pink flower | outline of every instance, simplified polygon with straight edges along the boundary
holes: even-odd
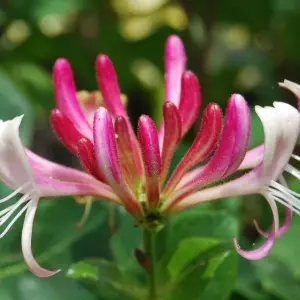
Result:
[[[150,117],[146,115],[141,116],[138,123],[138,131],[136,136],[123,105],[115,71],[111,61],[106,55],[101,54],[97,57],[96,66],[97,77],[103,100],[103,107],[95,107],[93,124],[76,97],[76,90],[70,65],[65,59],[58,59],[54,67],[54,83],[57,107],[52,113],[51,122],[58,136],[70,151],[77,155],[86,171],[102,184],[109,185],[126,210],[134,216],[140,224],[148,225],[150,219],[155,222],[172,213],[179,203],[199,189],[231,175],[237,170],[246,153],[250,130],[250,115],[248,105],[242,96],[237,94],[232,95],[229,100],[224,124],[223,125],[221,108],[215,103],[210,103],[204,111],[201,125],[194,142],[175,170],[167,181],[170,164],[177,147],[183,137],[192,126],[198,115],[201,102],[201,93],[197,78],[193,73],[185,68],[186,58],[184,47],[178,36],[170,36],[166,42],[165,57],[165,102],[163,106],[163,120],[158,130]],[[217,149],[209,161],[203,168],[190,170],[210,157],[214,149]]]

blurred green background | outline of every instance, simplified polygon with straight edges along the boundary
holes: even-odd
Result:
[[[197,74],[202,88],[203,98],[202,110],[208,102],[215,101],[223,107],[232,92],[242,93],[251,105],[270,105],[274,101],[283,100],[296,105],[295,99],[276,85],[285,78],[300,83],[300,0],[254,0],[250,1],[228,0],[65,0],[0,0],[0,118],[5,120],[21,114],[25,115],[22,130],[22,140],[36,152],[52,160],[68,165],[78,166],[77,160],[56,139],[49,124],[49,112],[55,106],[51,76],[52,65],[58,57],[66,57],[73,66],[78,90],[97,90],[94,63],[97,53],[107,53],[113,59],[122,91],[129,97],[128,110],[134,124],[141,113],[148,113],[158,122],[161,117],[161,105],[163,101],[163,55],[165,39],[171,34],[178,34],[184,41],[188,56],[188,67]],[[123,211],[109,205],[105,201],[93,203],[91,215],[81,229],[76,226],[84,212],[84,206],[69,198],[41,201],[34,227],[33,249],[39,263],[50,268],[62,268],[62,273],[49,279],[38,279],[26,270],[20,249],[21,220],[0,243],[0,300],[107,299],[143,299],[143,275],[133,257],[132,250],[141,245],[139,231],[132,226],[133,222]],[[204,205],[183,213],[172,219],[160,235],[159,251],[161,259],[175,275],[180,270],[171,263],[178,257],[186,257],[185,247],[197,248],[198,242],[214,243],[211,239],[227,242],[230,246],[208,258],[199,249],[197,261],[189,261],[195,268],[191,273],[168,299],[243,300],[297,300],[300,294],[300,219],[295,217],[290,231],[276,242],[276,246],[268,257],[261,261],[249,262],[238,257],[232,247],[232,235],[239,235],[241,246],[250,249],[260,242],[252,222],[255,217],[265,229],[271,224],[270,212],[261,197],[245,197],[220,201],[211,205]],[[263,142],[262,126],[253,112],[251,147]],[[197,123],[178,150],[173,166],[191,142],[198,127]],[[162,275],[161,286],[167,286],[171,279]],[[296,192],[300,187],[291,179],[290,183]],[[1,185],[1,196],[10,192]]]

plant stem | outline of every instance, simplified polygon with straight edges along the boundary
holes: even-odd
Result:
[[[155,235],[155,231],[147,229],[144,229],[143,233],[145,254],[149,260],[149,288],[148,299],[151,300],[156,300],[157,298],[157,280],[156,259],[156,253],[155,240],[156,236]]]

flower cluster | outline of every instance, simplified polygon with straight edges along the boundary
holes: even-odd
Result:
[[[144,114],[139,118],[136,136],[123,103],[114,68],[110,59],[101,53],[96,59],[96,74],[103,101],[100,106],[96,96],[89,97],[89,101],[79,102],[71,68],[67,60],[61,58],[54,64],[53,77],[55,96],[57,107],[51,114],[51,123],[58,137],[67,148],[78,157],[85,171],[80,171],[51,162],[24,148],[19,137],[19,127],[22,117],[0,123],[0,177],[14,192],[0,202],[12,201],[13,196],[22,193],[20,200],[0,211],[0,224],[9,223],[0,236],[3,237],[19,217],[26,212],[22,235],[22,248],[25,260],[31,271],[38,276],[45,277],[51,276],[57,272],[44,269],[34,260],[31,249],[32,225],[40,197],[54,197],[66,195],[88,195],[112,201],[122,206],[136,218],[138,225],[154,228],[165,218],[200,203],[235,195],[260,194],[264,196],[270,205],[273,215],[273,224],[270,233],[263,232],[256,223],[257,228],[268,240],[258,249],[249,251],[241,250],[234,239],[238,253],[249,259],[258,259],[264,257],[272,248],[275,238],[285,232],[290,223],[292,211],[300,212],[299,194],[289,190],[282,175],[285,170],[300,180],[300,172],[288,163],[291,157],[299,160],[298,156],[292,155],[300,131],[300,113],[288,104],[276,102],[273,107],[256,107],[255,109],[264,127],[265,144],[247,152],[251,124],[249,107],[242,95],[234,94],[229,98],[224,120],[219,106],[211,102],[203,112],[202,122],[194,141],[173,172],[169,174],[169,168],[177,146],[196,120],[201,106],[201,92],[196,76],[186,68],[186,56],[182,41],[176,36],[170,36],[166,42],[165,55],[165,101],[163,105],[163,120],[158,130],[150,117]],[[283,204],[286,208],[286,218],[284,224],[280,227],[276,202]],[[251,168],[249,172],[227,183],[217,184],[238,171]],[[286,82],[281,84],[292,91],[299,97],[300,88],[294,83]]]

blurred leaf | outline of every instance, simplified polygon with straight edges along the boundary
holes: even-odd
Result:
[[[141,229],[134,226],[135,220],[127,213],[121,213],[120,216],[121,217],[119,230],[112,237],[110,243],[112,252],[117,263],[121,266],[125,268],[131,268],[139,267],[135,259],[133,252],[134,249],[140,246],[142,238],[141,233]]]
[[[25,145],[29,144],[32,133],[34,121],[34,116],[33,111],[26,96],[17,88],[11,80],[4,72],[0,70],[0,118],[4,120],[8,120],[20,115],[24,114],[24,118],[20,127],[20,133],[22,141]]]
[[[139,283],[134,279],[130,276],[123,276],[125,270],[116,263],[101,259],[94,259],[83,262],[79,262],[68,270],[67,276],[72,278],[81,280],[85,282],[89,282],[94,289],[96,289],[100,295],[106,299],[116,299],[114,300],[123,299],[142,299],[145,295],[145,291],[141,288]]]
[[[77,263],[72,265],[69,269],[67,273],[67,277],[75,279],[82,279],[86,280],[97,281],[99,278],[98,271],[96,267],[91,264],[89,264],[85,262],[79,262]]]
[[[223,300],[228,299],[233,288],[237,269],[237,255],[232,251],[224,251],[219,252],[217,251],[213,254],[209,251],[205,252],[208,257],[203,256],[201,260],[201,254],[194,263],[182,274],[182,278],[176,286],[169,299],[175,300],[184,299],[182,298],[201,300],[219,299]]]
[[[239,259],[239,270],[235,286],[235,290],[236,292],[250,300],[271,300],[272,296],[268,294],[263,290],[261,286],[254,267],[253,263],[241,257]]]
[[[175,249],[183,238],[192,237],[203,237],[214,238],[223,240],[227,241],[231,241],[233,236],[237,235],[238,231],[238,222],[234,216],[230,213],[226,211],[214,211],[210,210],[202,211],[200,210],[201,204],[199,207],[183,212],[173,217],[169,225],[170,229],[167,243],[168,245],[168,249]]]
[[[164,267],[166,264],[172,278],[181,278],[171,295],[172,300],[185,298],[190,299],[227,299],[233,289],[235,276],[237,271],[237,257],[232,248],[231,240],[232,236],[237,235],[238,227],[237,221],[232,214],[227,211],[200,210],[198,207],[179,214],[171,219],[169,226],[169,231],[166,243],[167,250],[163,258],[160,263],[161,277],[166,279],[166,289],[168,289],[169,278]]]
[[[42,202],[39,207],[33,230],[33,251],[39,263],[43,263],[48,261],[56,255],[61,253],[85,235],[101,225],[106,219],[106,211],[102,209],[94,209],[88,221],[81,230],[76,230],[75,225],[82,213],[82,207],[76,204],[72,198],[61,198],[54,200],[49,200],[41,199]],[[0,269],[0,278],[2,278],[18,274],[27,270],[26,264],[22,261],[9,265]],[[20,240],[19,235],[14,237],[14,244],[15,242],[20,250]],[[6,254],[10,256],[11,252]],[[5,262],[4,256],[3,261]],[[53,219],[55,215],[55,220]]]
[[[52,80],[50,74],[42,67],[36,64],[24,62],[17,62],[19,63],[10,64],[5,68],[9,70],[13,80],[17,83],[28,96],[29,100],[38,107],[42,107],[49,110],[55,106],[54,98],[52,90]]]
[[[270,256],[264,259],[264,260],[256,262],[255,267],[261,283],[265,290],[279,297],[284,300],[294,300],[298,298],[300,294],[300,280],[295,277],[292,273],[290,269],[282,262]]]
[[[214,239],[204,238],[187,238],[182,241],[179,245],[177,249],[171,259],[167,267],[169,273],[172,280],[178,277],[178,276],[183,270],[187,264],[188,264],[202,253],[208,251],[209,249],[214,247],[220,243],[220,241]]]
[[[94,300],[99,299],[91,292],[75,282],[69,279],[64,278],[62,274],[59,274],[47,279],[37,277],[32,274],[26,273],[24,274],[5,279],[1,279],[0,285],[1,293],[1,300],[38,300],[71,299],[77,300],[81,299],[88,300]]]
[[[253,147],[258,146],[258,145],[263,143],[264,141],[264,133],[262,124],[259,117],[258,116],[255,112],[254,109],[251,113],[251,126],[250,143],[250,147]]]

